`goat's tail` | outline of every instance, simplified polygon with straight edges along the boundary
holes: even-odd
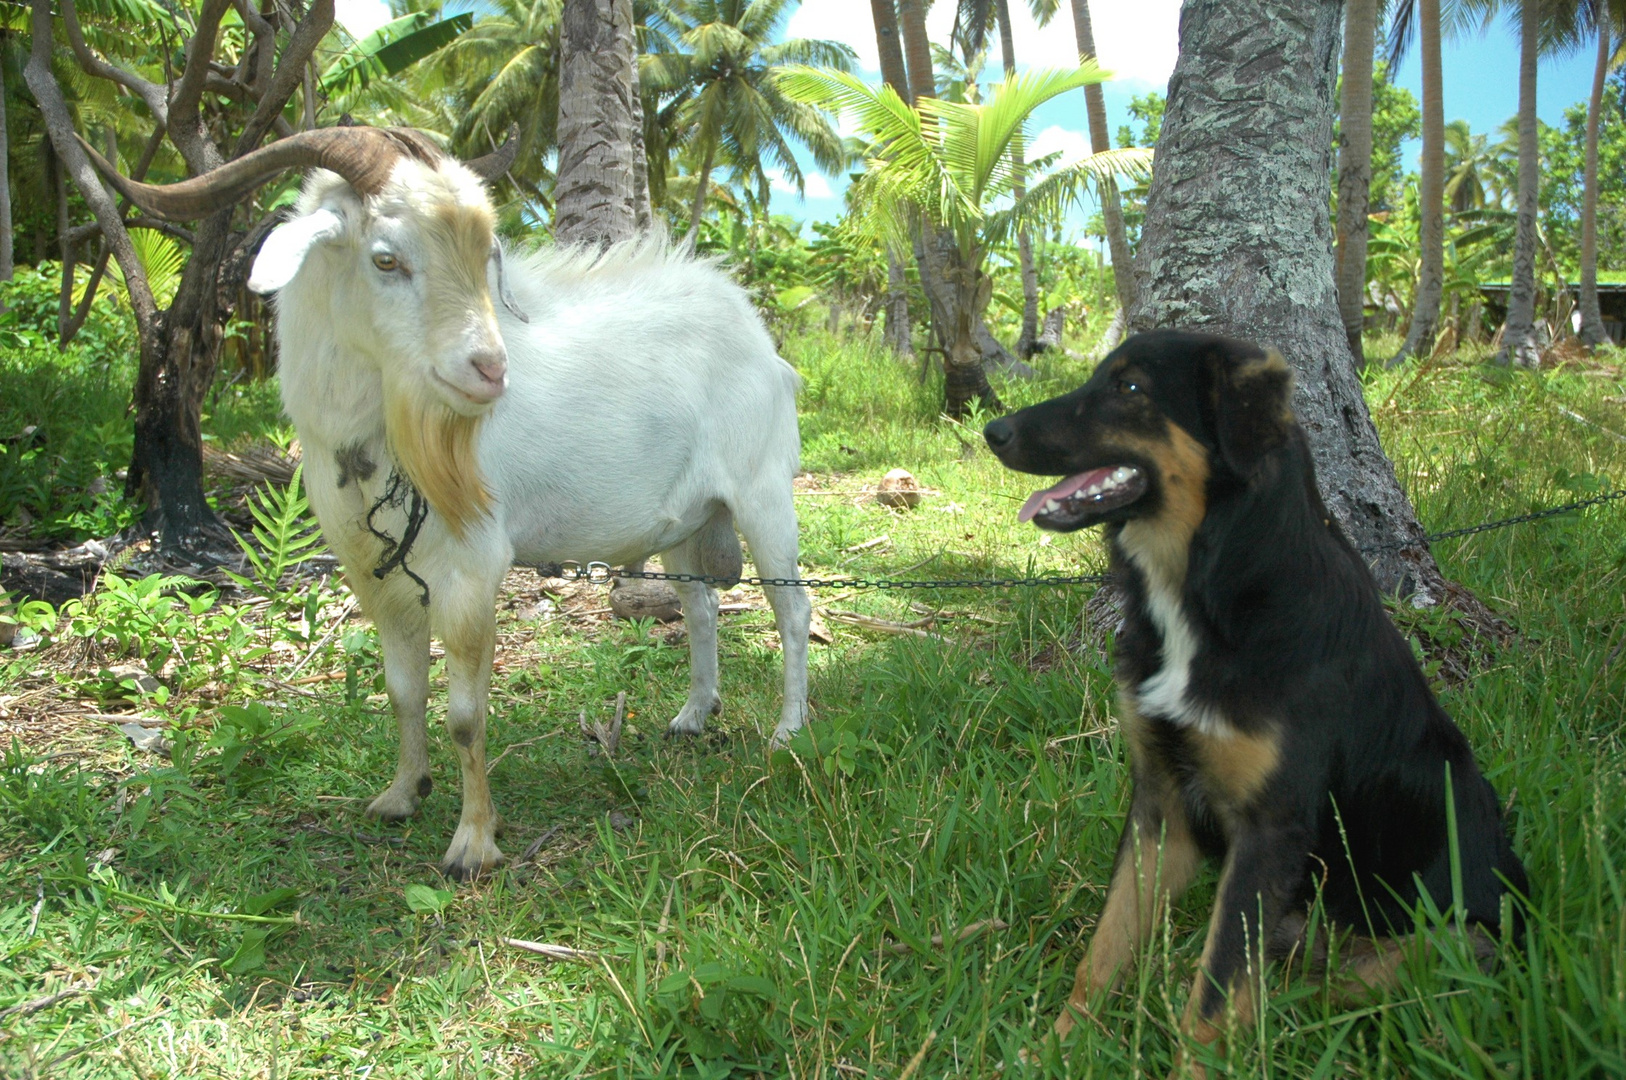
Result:
[[[693,540],[703,574],[719,579],[716,586],[728,589],[738,582],[743,572],[743,560],[740,542],[735,530],[731,511],[725,504],[717,509],[696,534]]]

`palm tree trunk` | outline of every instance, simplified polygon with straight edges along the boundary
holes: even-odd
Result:
[[[1016,355],[1026,360],[1038,351],[1038,278],[1035,266],[1030,233],[1025,229],[1018,232],[1017,241],[1023,300],[1023,312],[1021,328],[1016,347]],[[1003,68],[1007,78],[1016,72],[1016,63],[1008,0],[994,0],[1001,43]],[[1015,179],[1013,193],[1018,200],[1025,195],[1024,170],[1024,147],[1020,135],[1012,140],[1011,153]]]
[[[975,332],[979,309],[975,309],[976,283],[967,282],[968,272],[960,267],[959,250],[950,236],[923,221],[918,254],[922,284],[931,308],[934,334],[944,355],[945,383],[945,411],[951,416],[962,416],[971,400],[980,400],[990,408],[999,408],[999,401],[988,382]],[[902,38],[913,102],[936,95],[923,0],[898,0],[898,26]]]
[[[1377,582],[1387,592],[1415,593],[1427,604],[1445,598],[1444,584],[1412,507],[1379,443],[1350,356],[1334,284],[1328,192],[1342,0],[1186,0],[1181,22],[1181,46],[1169,93],[1141,243],[1147,275],[1130,321],[1135,330],[1172,325],[1248,338],[1277,349],[1297,370],[1294,409],[1308,436],[1323,497],[1353,542],[1363,548],[1395,545],[1371,557]]]
[[[1129,312],[1135,305],[1138,288],[1133,269],[1133,256],[1128,243],[1119,193],[1115,183],[1108,179],[1102,190],[1102,210],[1106,234],[1114,268],[1115,290],[1122,311]],[[1110,149],[1110,137],[1107,126],[1102,89],[1098,83],[1084,88],[1092,152],[1100,153]],[[1077,47],[1081,59],[1097,59],[1088,0],[1071,0]]]
[[[553,229],[556,242],[605,245],[635,234],[638,219],[634,175],[635,38],[631,0],[565,0],[560,21],[559,101],[557,131],[559,154]]]
[[[897,0],[897,21],[906,60],[911,102],[922,98],[935,96],[933,68],[925,22],[925,5],[923,0]]]
[[[630,117],[632,134],[632,193],[635,227],[639,233],[645,233],[653,226],[654,220],[649,184],[647,151],[644,131],[645,119],[639,74],[636,32],[635,27],[632,40],[634,50],[631,71]]]
[[[899,37],[894,0],[871,0],[872,16],[875,26],[883,80],[906,102],[912,100]],[[896,253],[888,251],[888,287],[885,302],[885,340],[901,358],[907,358],[913,355],[909,314],[909,303],[906,273],[901,259]]]
[[[702,166],[698,174],[697,186],[691,208],[690,221],[683,243],[691,249],[697,241],[699,228],[703,216],[710,174],[713,168],[716,143],[714,138],[707,140]],[[700,137],[706,138],[703,130]]]
[[[1519,149],[1517,214],[1510,298],[1501,349],[1496,358],[1496,364],[1536,368],[1540,362],[1534,327],[1536,293],[1535,266],[1537,255],[1536,217],[1538,208],[1539,156],[1536,104],[1538,34],[1540,10],[1536,0],[1525,0],[1520,6]]]
[[[1605,344],[1609,340],[1602,320],[1597,287],[1598,144],[1602,99],[1613,42],[1612,28],[1606,19],[1600,19],[1598,49],[1588,113],[1586,132],[1581,241],[1580,340],[1590,348]]]
[[[1343,57],[1335,271],[1340,311],[1351,353],[1358,369],[1365,365],[1363,342],[1369,197],[1371,179],[1373,60],[1378,0],[1347,0]]]
[[[10,281],[13,276],[14,264],[12,211],[9,186],[9,141],[4,91],[0,91],[0,282]],[[0,300],[0,311],[4,311],[4,303]]]
[[[1418,0],[1418,10],[1422,73],[1422,142],[1421,173],[1418,190],[1420,222],[1420,271],[1409,329],[1401,348],[1389,363],[1398,364],[1410,356],[1429,357],[1434,346],[1444,280],[1444,138],[1440,0]]]

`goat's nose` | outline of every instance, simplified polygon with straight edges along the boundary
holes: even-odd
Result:
[[[997,451],[1009,445],[1015,439],[1015,432],[1014,427],[1007,418],[1000,418],[990,422],[985,426],[983,434],[990,448]]]
[[[505,351],[499,349],[475,351],[469,358],[470,362],[479,373],[483,379],[490,383],[500,386],[504,380],[507,368]]]

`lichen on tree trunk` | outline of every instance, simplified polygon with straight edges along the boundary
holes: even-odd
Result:
[[[1322,496],[1356,546],[1408,545],[1368,557],[1380,587],[1431,605],[1444,595],[1444,584],[1412,507],[1381,447],[1355,374],[1336,298],[1327,191],[1342,4],[1337,0],[1187,0],[1181,16],[1181,51],[1170,86],[1137,267],[1139,297],[1130,319],[1133,330],[1174,327],[1240,336],[1280,350],[1298,375],[1294,409],[1310,440]]]

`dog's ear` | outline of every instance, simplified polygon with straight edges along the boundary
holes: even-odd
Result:
[[[1287,443],[1294,419],[1291,409],[1293,371],[1276,350],[1261,351],[1257,347],[1240,343],[1228,343],[1216,349],[1210,360],[1210,389],[1216,441],[1221,456],[1229,467],[1241,476],[1249,476],[1265,455]]]

